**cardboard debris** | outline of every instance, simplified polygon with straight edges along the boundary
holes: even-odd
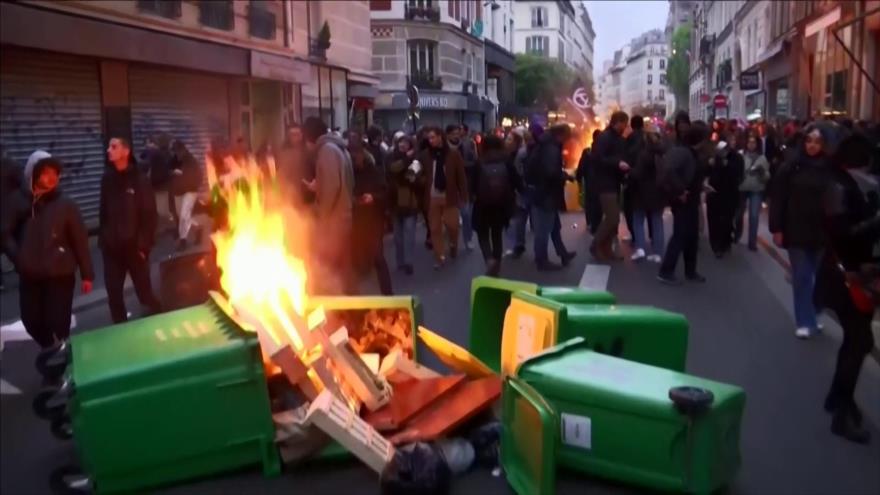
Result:
[[[392,390],[385,380],[371,373],[355,351],[349,344],[347,330],[343,327],[330,336],[329,342],[325,349],[348,385],[350,385],[358,397],[370,411],[375,411],[389,402]]]
[[[394,435],[389,440],[395,445],[419,441],[429,441],[442,437],[490,406],[500,397],[502,384],[499,376],[492,376],[469,382],[447,394],[440,400],[433,403],[406,424],[405,429]]]
[[[389,353],[382,361],[379,374],[386,378],[396,373],[400,373],[415,379],[426,379],[437,378],[442,375],[428,368],[418,364],[406,357],[401,349],[397,348]]]
[[[331,438],[317,427],[306,423],[306,419],[309,405],[305,404],[299,408],[280,412],[272,415],[276,430],[275,443],[277,444],[282,461],[286,464],[295,463],[306,459],[319,452],[331,442]]]
[[[433,403],[439,400],[456,387],[461,386],[465,379],[465,375],[454,375],[456,376],[441,377],[424,380],[411,380],[393,387],[394,392],[388,405],[374,412],[368,413],[363,417],[367,422],[379,431],[391,431],[403,427],[407,421]]]
[[[380,355],[377,353],[366,353],[358,355],[373,375],[379,375],[380,361]]]

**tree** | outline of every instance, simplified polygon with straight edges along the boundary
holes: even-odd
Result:
[[[575,77],[574,73],[566,66],[557,60],[546,57],[528,54],[517,54],[515,79],[516,87],[516,99],[518,104],[525,107],[533,107],[538,106],[552,108],[556,106],[558,101],[568,96]]]
[[[690,73],[689,62],[689,53],[690,47],[691,29],[689,25],[685,25],[678,28],[673,34],[671,46],[672,52],[667,65],[667,80],[670,88],[675,96],[676,110],[684,109],[688,109],[689,85],[689,77]]]

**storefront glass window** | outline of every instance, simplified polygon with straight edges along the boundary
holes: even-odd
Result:
[[[320,115],[326,124],[332,128],[333,128],[339,125],[333,121],[331,91],[330,77],[331,69],[323,67],[319,67],[319,74],[320,98]]]
[[[302,86],[301,96],[302,98],[302,116],[303,120],[309,117],[320,117],[320,112],[318,67],[314,66],[311,66],[311,82],[309,84]]]

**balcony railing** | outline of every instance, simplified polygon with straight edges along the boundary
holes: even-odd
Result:
[[[405,18],[408,20],[417,20],[439,22],[440,18],[440,12],[437,7],[429,6],[422,7],[406,5],[405,8]]]
[[[309,56],[314,59],[321,60],[326,60],[326,53],[327,47],[320,45],[318,40],[314,38],[309,38]]]
[[[249,32],[252,37],[260,38],[270,40],[274,39],[276,35],[276,17],[274,13],[261,8],[255,8],[252,4],[249,10]]]
[[[442,79],[435,75],[426,71],[419,71],[411,74],[409,78],[410,84],[413,84],[420,89],[442,90]]]

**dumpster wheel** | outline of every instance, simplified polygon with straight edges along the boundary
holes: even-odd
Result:
[[[52,492],[57,495],[86,495],[94,493],[94,485],[92,481],[83,471],[80,467],[73,465],[65,465],[53,470],[49,477],[49,482]]]
[[[60,416],[52,419],[50,426],[51,433],[59,440],[69,440],[73,438],[73,430],[70,418],[66,413]]]

